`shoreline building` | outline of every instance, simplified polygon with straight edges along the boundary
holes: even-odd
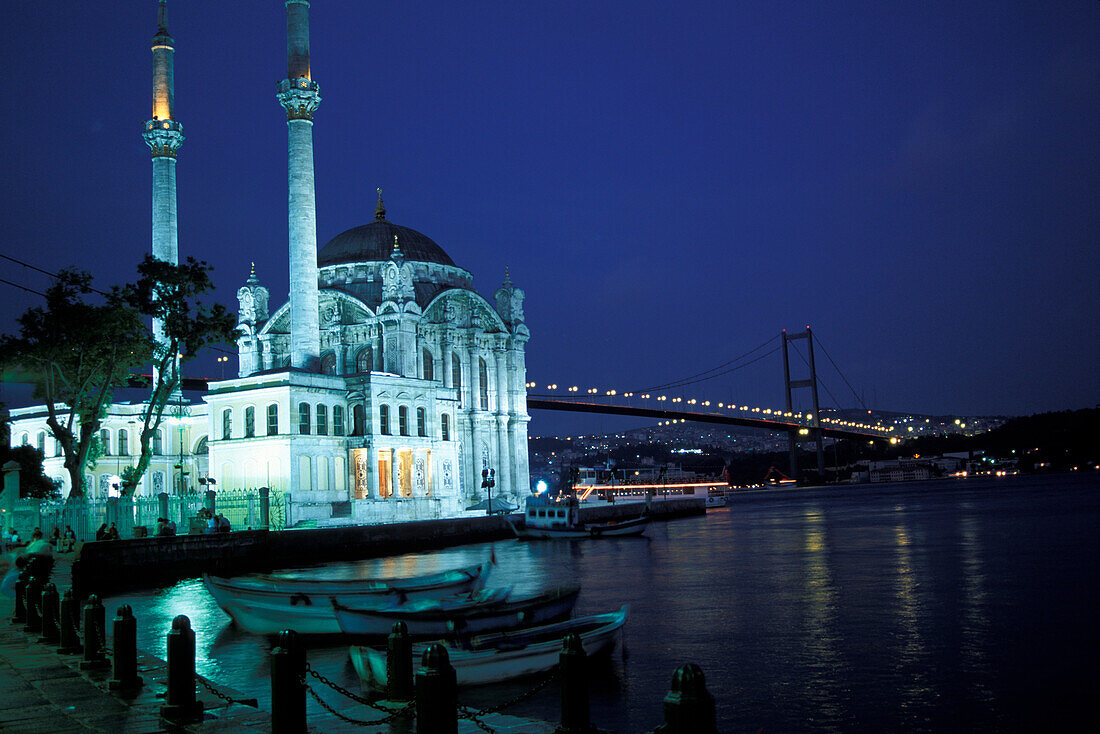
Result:
[[[313,158],[313,124],[322,98],[309,64],[309,0],[286,0],[288,70],[276,93],[288,125],[288,212],[290,291],[288,302],[269,310],[270,295],[254,271],[238,291],[238,377],[211,382],[201,404],[182,406],[177,422],[197,479],[204,476],[220,489],[268,487],[290,493],[298,520],[372,523],[454,516],[483,497],[482,471],[493,470],[496,496],[518,499],[529,492],[525,348],[529,335],[523,311],[524,294],[506,274],[491,303],[473,289],[473,277],[426,235],[388,220],[380,189],[372,221],[339,233],[318,250]],[[172,113],[172,41],[166,26],[164,0],[160,0],[158,30],[154,40],[154,116],[144,132],[154,156],[153,251],[157,258],[176,261],[175,154],[184,136]],[[12,439],[38,430],[30,416],[13,409]],[[172,467],[155,465],[137,490],[142,494],[157,494],[157,473]],[[121,404],[109,410],[103,426],[108,435],[126,428],[113,425],[125,419]],[[182,454],[164,462],[184,464]],[[99,492],[103,479],[89,485]]]

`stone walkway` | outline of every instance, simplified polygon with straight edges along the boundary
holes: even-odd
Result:
[[[162,732],[270,731],[270,713],[238,704],[226,704],[200,687],[198,697],[205,705],[204,720],[183,726],[166,723],[158,717],[166,687],[166,662],[156,657],[139,653],[138,667],[145,684],[134,697],[124,698],[107,689],[111,671],[80,671],[80,656],[56,654],[55,646],[40,644],[20,626],[9,623],[15,606],[10,598],[0,598],[0,731],[16,734],[63,734],[93,732],[108,734],[139,734]],[[327,733],[362,732],[369,734],[411,734],[416,730],[412,721],[399,721],[392,725],[366,726],[347,723],[320,709],[312,699],[308,699],[310,731]],[[551,734],[555,725],[493,713],[481,719],[491,730],[503,734]],[[351,718],[368,721],[381,715],[351,702],[339,712]],[[470,734],[484,731],[468,720],[459,721],[459,733]],[[215,689],[232,698],[244,698],[244,694],[215,684]],[[64,581],[64,569],[60,567],[54,581]]]

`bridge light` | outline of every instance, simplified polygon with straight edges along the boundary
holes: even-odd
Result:
[[[720,401],[717,405],[717,407],[721,408],[725,407],[723,403],[721,402]]]
[[[797,432],[801,435],[808,435],[810,430],[806,428],[802,428]]]

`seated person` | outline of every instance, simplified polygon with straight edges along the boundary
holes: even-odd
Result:
[[[74,550],[76,541],[76,535],[70,525],[66,525],[65,529],[61,536],[59,547],[60,552],[71,552]]]

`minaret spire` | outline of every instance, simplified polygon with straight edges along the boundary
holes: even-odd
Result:
[[[290,364],[294,369],[319,370],[320,354],[316,220],[312,127],[314,114],[320,103],[319,86],[311,78],[309,54],[309,0],[285,0],[287,15],[287,78],[278,84],[277,98],[286,111],[288,128],[289,232],[290,279]]]
[[[152,39],[153,71],[152,118],[144,124],[143,137],[151,152],[153,172],[152,193],[152,226],[151,247],[153,257],[174,264],[179,262],[178,249],[176,178],[176,155],[184,140],[183,127],[174,117],[174,40],[168,32],[166,0],[158,0],[158,27]],[[165,342],[162,323],[154,319],[153,330],[157,341],[163,346]]]

